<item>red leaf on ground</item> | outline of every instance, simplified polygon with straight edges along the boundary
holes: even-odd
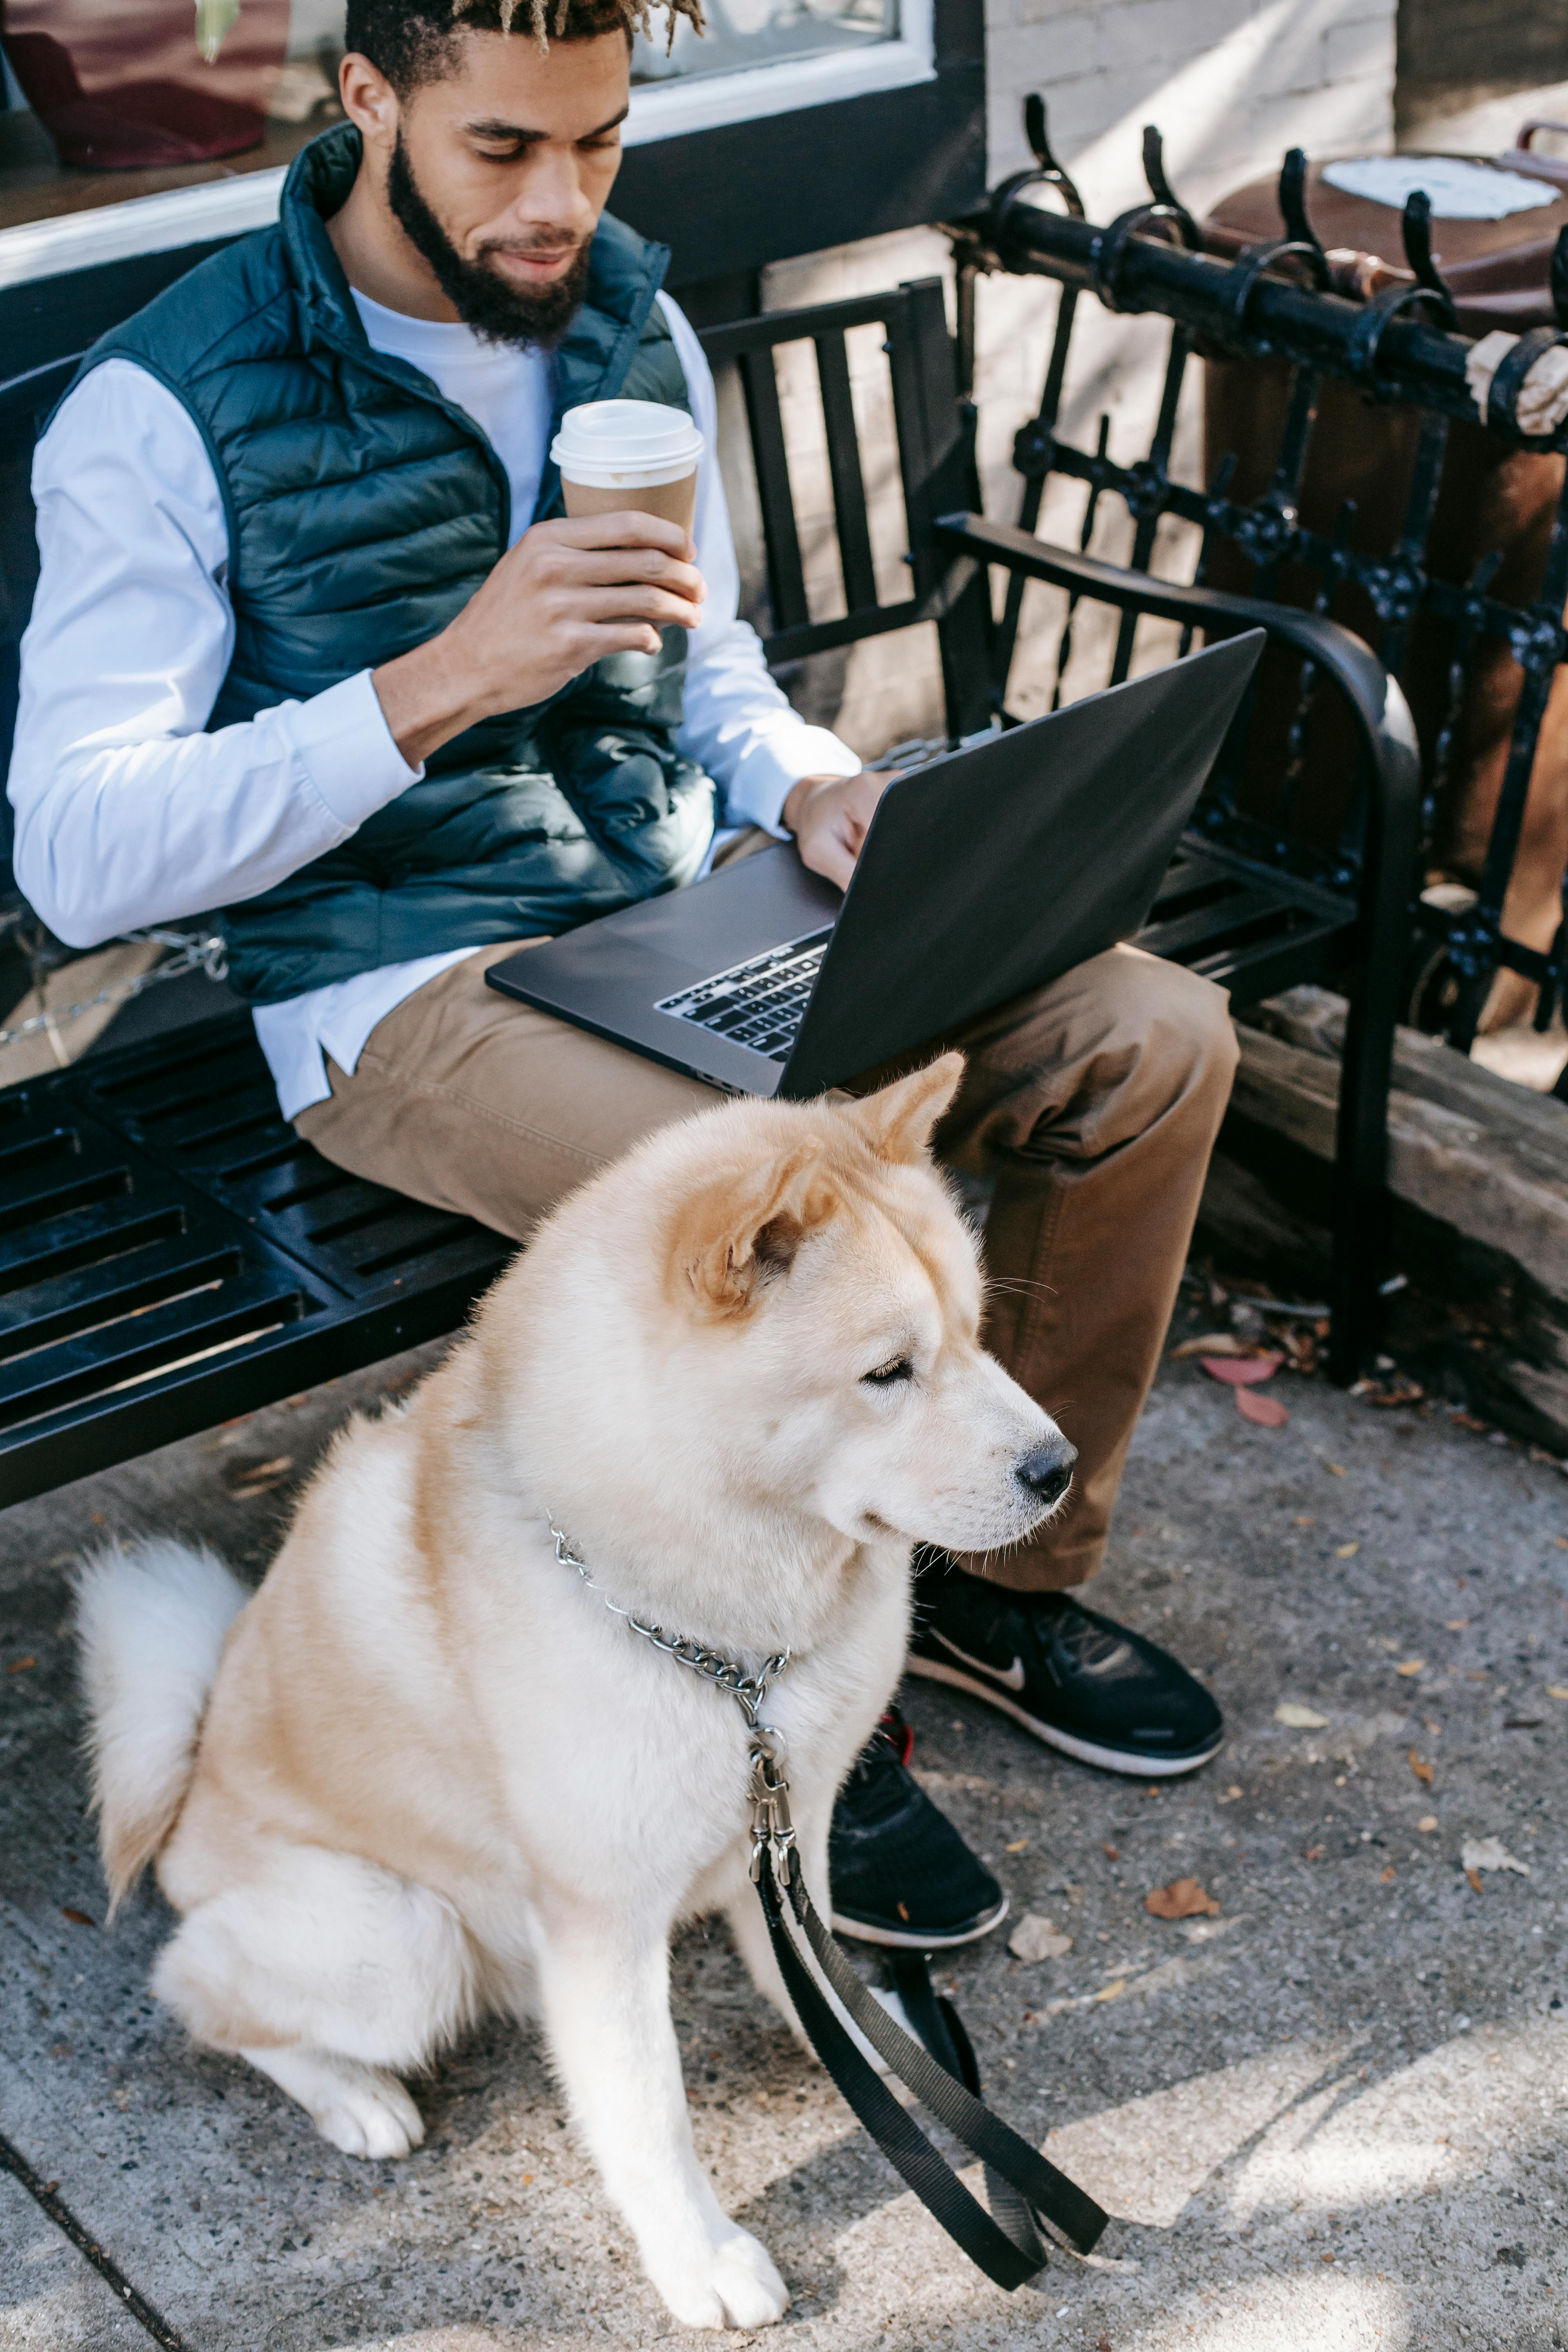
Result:
[[[62,1909],[62,1915],[68,1921],[85,1927],[93,1927],[98,1924],[90,1916],[73,1906],[64,1906]]]
[[[1199,1360],[1203,1370],[1211,1377],[1226,1384],[1237,1387],[1256,1385],[1271,1378],[1284,1360],[1279,1352],[1250,1357],[1203,1357]]]
[[[1275,1397],[1255,1393],[1246,1389],[1234,1391],[1237,1409],[1247,1420],[1261,1426],[1279,1428],[1288,1423],[1289,1416],[1288,1409]]]

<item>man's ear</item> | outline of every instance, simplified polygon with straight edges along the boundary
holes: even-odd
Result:
[[[679,1207],[675,1223],[669,1265],[672,1285],[704,1313],[718,1317],[737,1317],[753,1305],[766,1286],[786,1275],[805,1235],[832,1214],[835,1196],[821,1167],[819,1143],[812,1138],[773,1163],[717,1176]]]
[[[840,1115],[857,1126],[875,1154],[887,1161],[915,1163],[927,1154],[933,1128],[952,1102],[966,1066],[963,1054],[953,1049],[924,1067],[861,1099],[840,1106]]]

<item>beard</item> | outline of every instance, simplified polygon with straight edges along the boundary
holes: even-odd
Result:
[[[516,348],[550,350],[559,341],[582,304],[586,289],[591,250],[589,241],[582,241],[563,277],[533,292],[512,287],[483,257],[494,247],[482,247],[479,257],[468,259],[457,250],[416,184],[400,131],[388,168],[386,189],[390,208],[415,247],[429,265],[462,322],[486,341]],[[561,233],[544,229],[533,240],[506,239],[507,249],[560,251]]]

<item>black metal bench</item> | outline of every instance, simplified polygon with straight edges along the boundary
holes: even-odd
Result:
[[[1045,544],[975,514],[972,412],[961,392],[938,279],[869,298],[721,325],[702,337],[712,362],[740,371],[766,559],[764,642],[774,665],[801,663],[890,630],[934,624],[952,740],[990,724],[993,710],[991,566],[1216,636],[1260,625],[1344,705],[1361,744],[1366,820],[1359,895],[1335,891],[1193,833],[1172,868],[1141,943],[1218,979],[1247,1002],[1304,979],[1331,979],[1352,996],[1336,1185],[1333,1370],[1352,1378],[1367,1348],[1383,1262],[1384,1115],[1416,818],[1417,771],[1402,701],[1363,644],[1337,625],[1258,600],[1172,585]],[[500,1236],[342,1173],[284,1124],[247,1015],[225,1014],[125,1051],[107,1044],[65,1071],[0,1092],[0,1503],[19,1499],[453,1329],[510,1253]],[[773,355],[782,343],[814,345],[828,449],[843,614],[813,620]],[[845,334],[879,326],[890,376],[909,542],[909,594],[879,598]],[[68,360],[0,389],[0,420],[55,397]]]

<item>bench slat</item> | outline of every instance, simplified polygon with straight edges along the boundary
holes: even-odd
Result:
[[[259,1332],[290,1323],[313,1310],[319,1302],[269,1267],[251,1268],[99,1330],[57,1342],[0,1369],[0,1427],[10,1428],[62,1405],[122,1386],[126,1382]]]
[[[876,608],[879,603],[859,445],[844,332],[816,337],[815,343],[834,499],[837,539],[847,609],[852,614]]]
[[[772,348],[742,352],[740,365],[752,439],[752,455],[763,516],[774,633],[807,626],[810,617],[795,520],[786,446]]]

